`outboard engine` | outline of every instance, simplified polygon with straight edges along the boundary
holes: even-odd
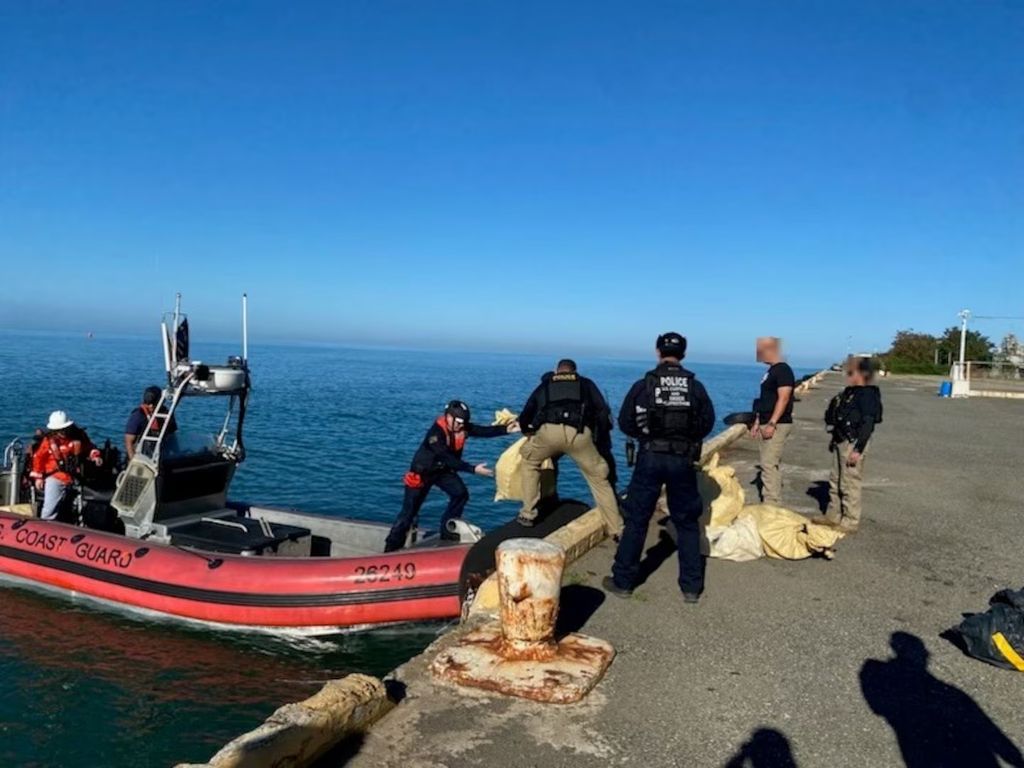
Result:
[[[481,540],[485,534],[480,528],[461,519],[453,519],[448,521],[446,528],[449,533],[457,535],[460,543],[474,543]]]

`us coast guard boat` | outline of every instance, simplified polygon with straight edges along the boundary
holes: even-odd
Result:
[[[217,366],[189,359],[187,318],[180,313],[180,296],[175,311],[160,326],[168,382],[131,459],[108,492],[81,486],[76,507],[63,523],[36,518],[34,493],[27,477],[28,451],[17,439],[6,447],[0,482],[0,576],[67,593],[74,593],[126,608],[236,628],[270,628],[325,632],[390,623],[457,617],[471,576],[461,572],[470,546],[480,533],[463,523],[456,542],[421,536],[406,550],[381,555],[389,528],[386,524],[227,501],[229,488],[238,465],[245,459],[243,430],[250,387],[245,301],[243,296],[242,353]],[[224,424],[212,442],[192,451],[176,446],[170,426],[180,406],[196,398],[219,398],[227,402]]]

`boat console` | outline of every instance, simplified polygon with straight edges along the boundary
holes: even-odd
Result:
[[[312,553],[312,534],[310,529],[293,525],[273,524],[266,520],[240,516],[236,515],[229,517],[203,517],[196,521],[174,527],[171,531],[171,543],[180,546],[192,547],[203,551],[252,556],[266,555],[270,556],[309,557]]]

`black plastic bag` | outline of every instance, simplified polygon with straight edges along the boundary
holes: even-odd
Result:
[[[990,607],[988,611],[966,617],[955,632],[964,650],[971,656],[999,667],[1020,671],[1024,671],[1024,589],[999,591],[990,600]]]

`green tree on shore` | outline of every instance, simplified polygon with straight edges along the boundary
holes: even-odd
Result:
[[[968,329],[965,341],[965,361],[992,361],[995,346],[991,340],[977,331]],[[955,360],[959,358],[960,332],[960,326],[950,326],[938,341],[940,347],[951,351],[951,359]]]
[[[934,335],[922,333],[910,330],[900,330],[896,334],[891,347],[886,357],[892,360],[897,360],[909,363],[921,363],[934,364],[938,340]]]
[[[959,358],[960,326],[950,326],[940,337],[908,329],[897,331],[889,351],[882,356],[885,367],[893,373],[944,374],[948,372],[950,364]],[[994,346],[989,338],[974,330],[967,330],[965,344],[965,360],[970,361],[989,361],[993,359]]]

